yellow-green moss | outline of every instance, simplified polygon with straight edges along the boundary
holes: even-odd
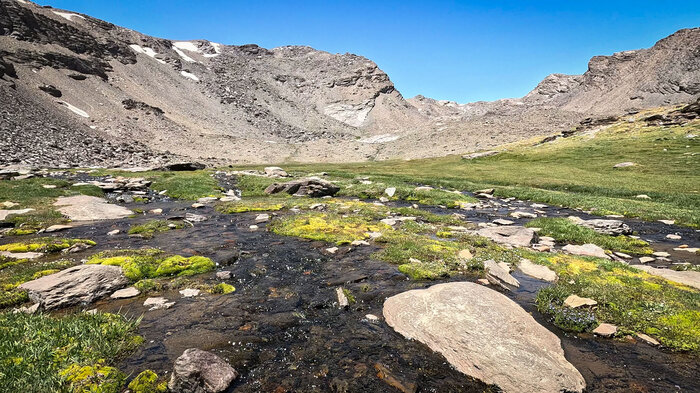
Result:
[[[211,292],[217,294],[227,294],[231,293],[235,291],[235,287],[232,285],[225,283],[219,283],[214,286]]]
[[[32,234],[36,233],[39,229],[31,228],[26,228],[28,229],[22,228],[14,228],[7,232],[7,235],[14,236],[19,236]]]
[[[368,232],[375,232],[389,228],[385,225],[381,224],[372,223],[363,217],[351,216],[343,216],[332,213],[307,213],[294,216],[290,216],[274,221],[270,226],[271,230],[277,234],[300,237],[313,240],[317,240],[340,244],[350,243],[355,240],[361,240],[369,237]]]
[[[18,242],[0,245],[0,251],[7,251],[13,253],[36,252],[41,252],[50,253],[60,251],[68,248],[78,243],[83,243],[92,246],[97,245],[94,241],[86,239],[69,239],[59,238],[46,237],[33,239],[30,242]]]
[[[415,261],[399,265],[398,270],[415,280],[433,280],[450,276],[449,275],[449,271],[445,265],[445,264],[437,262],[429,263]]]
[[[73,393],[120,393],[126,379],[125,375],[116,368],[104,365],[103,361],[91,365],[81,366],[77,364],[73,364],[59,373],[64,378],[66,383],[69,387],[69,391]]]
[[[153,237],[157,233],[164,232],[175,229],[181,229],[184,227],[184,223],[181,221],[157,220],[152,220],[140,225],[132,226],[128,232],[128,234],[133,235],[139,235],[144,238],[149,239]]]
[[[96,254],[89,258],[87,264],[99,264],[121,266],[125,276],[133,281],[137,281],[147,278],[151,278],[176,275],[181,276],[187,276],[202,273],[215,269],[215,264],[211,259],[200,256],[185,257],[177,255],[169,256],[160,250],[154,249],[142,249],[140,250],[117,250],[107,251]]]
[[[61,270],[55,269],[49,269],[45,270],[39,271],[33,274],[32,279],[36,279],[49,275],[59,272]]]
[[[145,370],[135,377],[128,385],[128,389],[133,393],[165,393],[167,390],[167,381],[160,381],[158,376],[153,370]]]
[[[270,198],[271,199],[265,199],[245,200],[221,203],[216,206],[217,210],[222,213],[229,214],[258,211],[276,211],[281,210],[284,206],[279,200]]]

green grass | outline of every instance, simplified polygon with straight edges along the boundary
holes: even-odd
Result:
[[[542,228],[538,234],[539,236],[549,236],[560,242],[579,244],[592,243],[608,250],[634,254],[650,254],[654,252],[645,241],[622,235],[616,236],[601,234],[592,229],[578,225],[566,218],[537,218],[527,223],[525,227]]]
[[[83,313],[73,314],[60,318],[39,314],[30,315],[22,313],[0,312],[0,385],[3,391],[12,392],[27,392],[30,387],[32,393],[78,392],[93,392],[116,393],[121,391],[124,380],[118,371],[112,367],[117,361],[140,345],[143,339],[135,334],[139,320],[130,320],[118,315],[101,313],[93,314]],[[87,389],[92,386],[97,390],[82,390],[77,387],[81,385]],[[120,386],[113,387],[115,382],[121,382]]]
[[[290,173],[305,173],[323,170],[332,178],[340,178],[350,182],[358,176],[386,184],[424,184],[451,189],[475,191],[484,188],[495,188],[495,195],[503,197],[513,197],[556,205],[592,210],[597,214],[621,214],[646,220],[673,219],[682,225],[700,227],[700,138],[686,138],[688,134],[700,134],[700,121],[694,121],[682,127],[646,127],[643,122],[629,123],[622,121],[609,128],[598,132],[595,136],[579,135],[540,145],[521,143],[507,147],[507,151],[495,156],[472,160],[464,160],[457,156],[407,161],[390,161],[343,164],[287,164],[283,167]],[[629,160],[639,165],[613,170],[613,165]],[[650,201],[636,198],[639,194],[650,195]],[[370,194],[375,197],[380,187],[375,187]],[[353,190],[341,189],[341,193],[354,194]]]
[[[135,172],[102,169],[95,171],[94,175],[101,176],[109,175],[113,176],[134,177],[145,178],[152,181],[150,188],[158,192],[165,191],[165,195],[178,199],[193,200],[204,197],[218,197],[222,196],[221,189],[216,180],[212,176],[213,172],[209,170],[191,171],[157,171]]]
[[[193,256],[188,258],[177,255],[169,255],[157,249],[139,249],[137,250],[115,250],[105,251],[94,255],[88,259],[87,264],[99,264],[117,266],[121,267],[125,276],[134,282],[145,279],[168,276],[188,276],[202,273],[210,271],[215,268],[215,264],[211,259],[200,256]]]
[[[619,335],[641,332],[656,338],[664,345],[674,350],[683,351],[700,351],[700,291],[635,269],[623,263],[593,258],[584,258],[561,254],[543,254],[527,252],[525,256],[534,262],[550,267],[560,276],[559,280],[552,286],[540,290],[535,301],[540,311],[551,316],[555,324],[566,330],[575,331],[592,331],[601,321],[617,325]],[[598,304],[594,309],[571,310],[563,306],[564,299],[572,294],[597,300]]]
[[[151,220],[143,224],[133,226],[129,229],[128,234],[131,235],[139,235],[146,239],[150,239],[157,233],[165,232],[171,230],[176,229],[180,229],[184,228],[184,224],[182,221],[160,220]]]

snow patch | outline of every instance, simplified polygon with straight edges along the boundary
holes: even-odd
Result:
[[[197,82],[199,82],[199,78],[195,75],[191,73],[185,71],[181,71],[180,74],[185,77],[189,78]]]
[[[81,15],[65,12],[53,11],[53,13],[62,17],[70,21],[72,21],[72,17],[77,17],[82,19],[86,19]],[[28,2],[22,1],[20,1],[26,4]]]
[[[215,52],[215,54],[203,54],[203,56],[209,58],[218,56],[221,52],[221,44],[212,42],[208,43],[211,45]]]
[[[196,62],[195,60],[188,56],[183,52],[175,46],[172,47],[172,48],[184,61],[189,62]]]
[[[144,54],[156,60],[157,61],[162,64],[166,64],[166,62],[162,60],[155,57],[158,53],[153,50],[152,48],[146,47],[141,47],[140,45],[134,44],[130,44],[132,45],[129,45],[131,49],[138,53]]]
[[[359,142],[364,143],[374,144],[381,143],[386,143],[394,141],[400,138],[399,137],[398,135],[386,134],[380,134],[382,135],[377,135],[370,137],[364,138],[359,140]]]
[[[25,0],[17,0],[17,2],[24,4],[29,4],[29,2]]]
[[[76,114],[83,117],[88,118],[90,117],[88,113],[64,101],[60,101],[60,103]]]
[[[186,41],[183,41],[179,42],[173,42],[173,46],[174,46],[180,49],[198,53],[200,52],[199,48],[192,42]]]

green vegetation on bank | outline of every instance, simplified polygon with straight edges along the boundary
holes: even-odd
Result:
[[[650,254],[653,252],[648,243],[642,240],[632,238],[624,235],[614,236],[601,234],[592,229],[577,224],[566,218],[538,218],[528,222],[525,227],[540,228],[539,235],[553,237],[556,241],[577,244],[593,243],[608,250],[634,254]]]
[[[566,330],[575,331],[592,331],[599,323],[606,322],[618,325],[618,335],[642,333],[652,336],[671,349],[683,351],[700,351],[700,291],[635,269],[623,263],[593,258],[578,257],[562,254],[550,254],[525,252],[524,256],[536,263],[548,266],[559,275],[559,280],[551,286],[540,290],[537,295],[536,302],[540,311],[551,316],[556,325]],[[563,305],[564,300],[572,294],[593,299],[598,303],[594,308],[571,309]]]
[[[133,226],[129,229],[128,234],[131,235],[139,235],[146,239],[150,239],[157,233],[165,232],[171,230],[184,228],[184,222],[180,221],[166,220],[150,220],[143,224]]]
[[[68,248],[76,244],[81,243],[90,246],[97,245],[94,241],[87,239],[73,239],[46,237],[32,239],[26,242],[17,242],[0,245],[0,251],[6,251],[12,253],[39,252],[50,253],[57,252]]]
[[[0,383],[4,392],[25,392],[30,386],[32,392],[41,393],[65,392],[70,393],[82,393],[87,392],[120,393],[127,377],[114,367],[115,363],[142,343],[142,338],[135,333],[139,320],[130,320],[118,315],[103,313],[77,313],[58,318],[46,315],[4,312],[0,314]]]
[[[215,268],[215,264],[211,259],[200,256],[193,256],[188,258],[178,255],[169,255],[158,249],[140,249],[136,250],[113,250],[101,252],[90,257],[87,262],[89,264],[98,264],[120,266],[125,276],[135,282],[143,279],[167,276],[188,276],[202,273],[210,271]]]

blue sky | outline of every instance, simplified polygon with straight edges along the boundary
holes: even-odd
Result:
[[[229,44],[255,43],[267,48],[286,45],[305,45],[335,53],[349,52],[365,56],[376,62],[389,76],[405,97],[421,94],[434,98],[466,102],[523,96],[549,73],[577,74],[586,71],[588,59],[595,55],[652,46],[656,41],[682,28],[700,27],[700,1],[526,1],[358,1],[278,1],[82,0],[52,0],[38,3],[81,12],[154,36],[182,40],[199,38]]]

